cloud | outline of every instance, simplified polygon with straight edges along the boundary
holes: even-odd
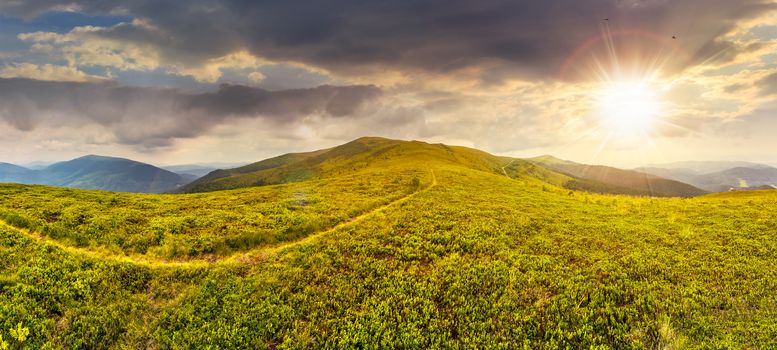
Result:
[[[282,151],[305,140],[346,141],[366,134],[462,143],[498,153],[563,145],[584,152],[596,149],[576,146],[587,142],[598,147],[607,131],[595,114],[598,105],[591,95],[619,68],[625,76],[657,69],[661,74],[647,76],[666,86],[664,124],[650,134],[655,141],[687,139],[717,132],[717,126],[743,119],[774,98],[777,80],[767,77],[775,68],[773,57],[777,43],[770,30],[756,34],[753,29],[776,21],[774,0],[651,0],[447,1],[443,4],[433,0],[366,2],[353,0],[260,2],[244,0],[211,1],[73,0],[69,9],[90,14],[120,14],[133,20],[106,27],[80,26],[57,32],[31,32],[18,35],[30,48],[28,63],[40,71],[48,63],[85,72],[114,71],[119,82],[82,81],[64,74],[18,74],[9,76],[72,81],[59,83],[12,79],[0,80],[0,118],[17,130],[41,136],[44,130],[92,130],[80,143],[130,145],[152,150],[194,148],[208,151],[207,142],[219,142],[229,155],[236,143],[253,142],[254,149]],[[0,13],[31,18],[55,8],[59,0],[0,1]],[[170,84],[200,91],[126,86],[130,84]],[[613,45],[619,59],[610,59],[608,45]],[[199,83],[166,75],[190,76]],[[67,144],[79,144],[76,136]]]
[[[777,72],[768,75],[762,78],[755,83],[760,89],[760,93],[765,96],[770,96],[777,95]]]
[[[100,125],[115,135],[116,142],[150,148],[168,146],[176,139],[197,137],[216,126],[235,119],[248,118],[261,119],[277,127],[311,117],[324,118],[353,117],[370,102],[381,96],[381,91],[373,86],[320,86],[316,88],[272,91],[251,87],[232,85],[223,85],[215,92],[195,94],[173,89],[166,89],[122,86],[112,82],[83,83],[69,82],[49,82],[26,79],[0,79],[0,117],[17,129],[29,131],[39,127],[56,128]]]
[[[354,86],[338,87],[326,85],[311,89],[298,89],[278,91],[270,91],[262,89],[236,85],[222,85],[220,89],[214,93],[203,94],[191,99],[186,105],[187,110],[201,110],[208,113],[219,115],[234,115],[239,116],[262,115],[276,119],[287,120],[312,115],[326,115],[336,117],[353,116],[365,102],[380,96],[380,90],[373,86]]]
[[[3,66],[0,70],[0,78],[25,78],[48,81],[86,82],[93,82],[106,80],[106,77],[91,75],[70,66],[60,66],[49,64],[38,65],[29,63],[20,63]]]
[[[77,27],[66,33],[42,32],[22,33],[17,36],[20,40],[32,43],[32,51],[44,52],[53,57],[58,56],[67,61],[70,66],[109,67],[121,70],[150,71],[162,68],[172,74],[192,77],[198,81],[212,83],[217,82],[226,70],[247,70],[249,75],[253,75],[252,80],[260,82],[258,69],[270,63],[253,55],[245,50],[228,53],[222,56],[210,58],[202,57],[194,60],[183,53],[171,54],[174,38],[162,32],[154,26],[142,20],[134,20],[130,23],[121,23],[111,27],[101,27],[87,26]],[[127,33],[142,32],[142,36],[134,37]],[[133,39],[128,41],[127,34]]]
[[[179,65],[181,74],[190,74],[206,81],[213,81],[219,70],[213,62],[242,51],[259,60],[298,63],[327,70],[342,76],[356,77],[384,72],[388,69],[401,71],[412,76],[417,71],[443,73],[465,71],[475,74],[482,80],[498,82],[509,77],[555,79],[564,63],[582,44],[602,34],[602,18],[607,17],[612,31],[645,32],[662,40],[643,40],[645,51],[656,51],[669,44],[662,42],[676,34],[680,36],[682,49],[696,59],[677,63],[679,69],[724,51],[723,59],[729,59],[738,50],[724,50],[732,44],[722,39],[739,21],[756,17],[775,8],[774,2],[764,0],[592,1],[567,0],[541,1],[462,0],[448,1],[443,5],[433,0],[374,2],[335,0],[324,3],[295,0],[268,3],[243,0],[216,2],[197,0],[181,2],[157,2],[146,0],[126,0],[90,1],[71,1],[78,10],[89,13],[124,13],[135,17],[135,21],[108,28],[86,28],[58,36],[50,32],[22,37],[28,40],[55,42],[73,39],[82,44],[68,46],[66,51],[79,60],[96,64],[102,60],[115,60],[112,64],[143,69],[163,65]],[[59,1],[40,0],[0,4],[1,12],[31,17],[58,6]],[[102,58],[90,57],[89,52],[96,52]],[[83,43],[88,43],[88,50],[79,49]],[[194,67],[206,69],[198,72]],[[746,46],[745,51],[756,47]]]

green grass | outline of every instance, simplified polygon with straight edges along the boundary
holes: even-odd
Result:
[[[163,258],[194,258],[210,255],[221,256],[300,238],[317,231],[323,230],[411,193],[417,189],[413,182],[417,177],[428,178],[429,174],[423,171],[398,167],[384,172],[359,172],[345,176],[323,180],[215,193],[183,195],[152,195],[100,192],[47,187],[0,184],[0,218],[12,224],[72,245],[106,249],[117,254],[143,254]]]
[[[404,179],[392,193],[407,199],[377,212],[360,208],[361,219],[301,243],[272,249],[259,243],[240,260],[185,266],[134,264],[61,249],[12,229],[0,227],[0,335],[13,346],[63,348],[189,348],[209,345],[215,348],[377,348],[676,349],[777,348],[777,228],[777,191],[724,194],[688,199],[665,199],[599,195],[568,190],[537,179],[532,169],[506,177],[500,170],[508,161],[437,145],[409,144],[387,158],[357,169],[362,179],[376,177],[370,188],[378,188],[378,179],[419,177],[420,183],[411,196]],[[192,195],[145,196],[18,186],[4,187],[4,207],[21,202],[45,206],[45,200],[97,203],[119,197],[117,208],[134,207],[151,219],[168,207],[172,218],[180,214],[180,203],[199,202],[205,215],[210,204],[225,206],[256,195],[282,204],[297,185],[329,193],[320,197],[322,215],[350,204],[342,198],[354,198],[355,177],[333,175],[312,182]],[[13,339],[9,330],[20,324],[31,332],[23,344]],[[41,220],[34,207],[16,212],[18,222]],[[438,184],[427,188],[432,170]],[[76,247],[67,235],[58,242]]]

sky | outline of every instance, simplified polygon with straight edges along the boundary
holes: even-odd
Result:
[[[313,1],[196,0],[184,1],[147,0],[0,0],[0,162],[18,163],[65,160],[88,154],[119,156],[162,165],[213,162],[250,162],[285,153],[332,147],[366,135],[468,146],[501,155],[527,157],[548,154],[580,162],[630,167],[686,160],[744,160],[777,164],[777,4],[774,0],[471,0]]]

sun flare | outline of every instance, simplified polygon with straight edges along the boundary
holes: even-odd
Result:
[[[646,135],[653,126],[661,112],[661,105],[659,97],[655,90],[649,83],[642,81],[634,82],[620,82],[610,83],[599,92],[597,97],[599,105],[599,114],[603,128],[616,136],[627,137]]]

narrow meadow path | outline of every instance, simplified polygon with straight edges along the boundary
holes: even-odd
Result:
[[[286,249],[313,242],[323,236],[359,222],[371,216],[401,204],[420,194],[430,190],[438,184],[436,176],[433,170],[431,170],[432,180],[431,184],[422,189],[413,192],[393,201],[346,220],[328,229],[313,233],[297,240],[284,242],[276,245],[260,247],[209,260],[203,259],[196,259],[183,261],[171,260],[138,254],[121,255],[103,248],[96,249],[79,247],[68,245],[39,233],[16,227],[0,219],[0,226],[21,234],[42,244],[59,249],[73,255],[80,255],[101,260],[106,260],[123,263],[130,263],[153,267],[190,268],[199,268],[211,266],[215,264],[238,264],[249,263],[258,259],[264,259],[273,256]]]

